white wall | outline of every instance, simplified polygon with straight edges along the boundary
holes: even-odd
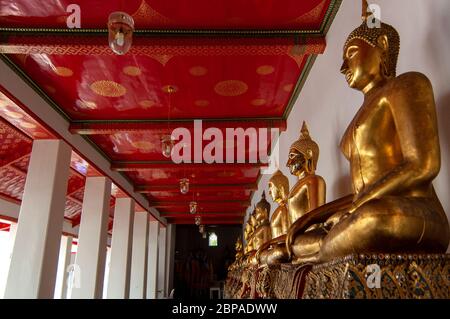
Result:
[[[306,120],[309,126],[311,136],[319,144],[320,154],[317,174],[323,176],[327,184],[327,202],[351,192],[348,163],[338,148],[342,135],[361,104],[363,98],[362,94],[348,87],[343,75],[339,71],[342,61],[342,48],[346,38],[351,31],[360,24],[361,6],[360,1],[344,0],[327,36],[327,47],[325,53],[318,57],[288,119],[288,129],[280,136],[280,168],[289,178],[291,188],[297,180],[291,175],[285,166],[289,148],[292,142],[298,138],[302,121]],[[450,43],[449,39],[450,23],[450,0],[434,0],[430,1],[420,0],[378,0],[369,2],[381,5],[381,20],[396,27],[401,36],[401,46],[397,74],[409,71],[419,71],[428,76],[433,84],[438,114],[442,164],[441,171],[434,184],[439,197],[448,216],[450,216],[450,97]],[[259,187],[252,199],[252,205],[259,201],[262,190],[266,190],[269,176],[265,175],[260,180]],[[272,204],[272,211],[276,205]]]

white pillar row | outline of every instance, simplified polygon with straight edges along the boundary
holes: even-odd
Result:
[[[88,177],[86,180],[79,233],[78,247],[75,262],[75,274],[79,274],[80,278],[74,278],[74,282],[79,284],[72,286],[71,299],[101,299],[102,297],[107,245],[107,233],[111,191],[111,180],[106,177]]]
[[[159,240],[159,233],[160,227],[158,221],[150,221],[149,225],[148,240],[148,255],[147,286],[147,290],[146,299],[156,299],[157,297],[158,274]]]
[[[130,293],[129,297],[133,299],[146,299],[147,279],[147,269],[148,247],[148,227],[149,217],[147,212],[143,211],[135,213],[133,231],[132,257],[130,281]]]
[[[166,283],[165,291],[169,296],[173,288],[174,272],[175,251],[176,229],[176,224],[168,224],[166,228],[167,233],[166,236],[167,240],[166,245]]]
[[[55,286],[59,251],[64,217],[65,199],[68,181],[71,153],[71,148],[62,140],[35,140],[33,144],[19,217],[16,235],[5,293],[5,298],[53,298]]]
[[[135,201],[130,198],[117,198],[115,204],[114,218],[111,247],[111,256],[107,295],[107,299],[129,299],[130,276],[132,249],[133,227],[135,205]]]
[[[67,287],[68,287],[67,283],[68,273],[67,271],[71,261],[71,255],[73,240],[73,236],[67,236],[63,235],[61,239],[60,249],[56,283],[54,298],[57,299],[67,299]]]
[[[158,242],[159,240],[158,255],[158,268],[157,291],[157,298],[160,299],[167,297],[166,284],[166,279],[167,281],[166,272],[166,265],[167,243],[167,227],[160,227],[159,237]]]

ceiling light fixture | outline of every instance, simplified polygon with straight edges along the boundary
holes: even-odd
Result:
[[[134,28],[134,21],[132,17],[124,12],[118,11],[110,14],[108,20],[108,34],[109,45],[113,52],[119,55],[122,55],[128,52],[132,44],[132,39]]]
[[[186,178],[182,178],[180,181],[180,190],[181,194],[187,194],[189,191],[189,179]]]
[[[196,201],[191,201],[189,205],[189,210],[190,214],[194,214],[198,211],[197,210],[198,205]]]
[[[168,133],[162,136],[161,140],[162,144],[162,153],[166,158],[170,158],[172,154],[173,147],[175,143],[175,142],[172,137],[170,130],[170,121],[171,101],[171,94],[175,92],[175,88],[171,86],[170,85],[167,89],[167,93],[169,94],[168,113],[167,128]]]

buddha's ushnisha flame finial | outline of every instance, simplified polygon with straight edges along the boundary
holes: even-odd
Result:
[[[262,199],[265,199],[265,191],[263,191],[262,194]]]
[[[369,15],[368,10],[368,4],[367,0],[362,0],[362,12],[361,17],[363,22],[366,22],[368,18]]]
[[[307,125],[305,121],[303,121],[302,128],[301,127],[301,132],[300,139],[310,139],[310,136],[309,131]]]

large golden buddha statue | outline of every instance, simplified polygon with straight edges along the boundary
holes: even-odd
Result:
[[[257,252],[257,259],[261,265],[267,264],[272,265],[285,261],[287,256],[285,246],[286,235],[290,225],[287,206],[287,200],[289,192],[289,179],[279,170],[277,170],[270,179],[268,184],[269,188],[269,193],[273,200],[278,206],[272,215],[270,224],[272,239],[264,244]]]
[[[256,223],[254,232],[252,236],[251,240],[253,251],[250,252],[249,261],[252,265],[258,264],[258,260],[256,258],[256,254],[259,249],[267,242],[272,238],[269,218],[270,210],[270,205],[267,201],[265,197],[265,192],[263,192],[261,200],[256,204],[256,211],[255,215]]]
[[[444,253],[449,243],[449,226],[447,218],[431,184],[440,169],[440,153],[434,96],[431,83],[425,75],[412,71],[396,77],[396,67],[399,50],[399,35],[391,25],[381,23],[379,28],[370,28],[367,23],[367,2],[363,1],[363,23],[350,34],[344,46],[342,71],[350,87],[362,92],[365,97],[362,105],[347,129],[341,141],[341,150],[349,161],[353,191],[352,195],[322,206],[296,222],[287,239],[288,250],[298,262],[321,262],[354,253]],[[325,228],[304,232],[309,226],[325,221]]]

